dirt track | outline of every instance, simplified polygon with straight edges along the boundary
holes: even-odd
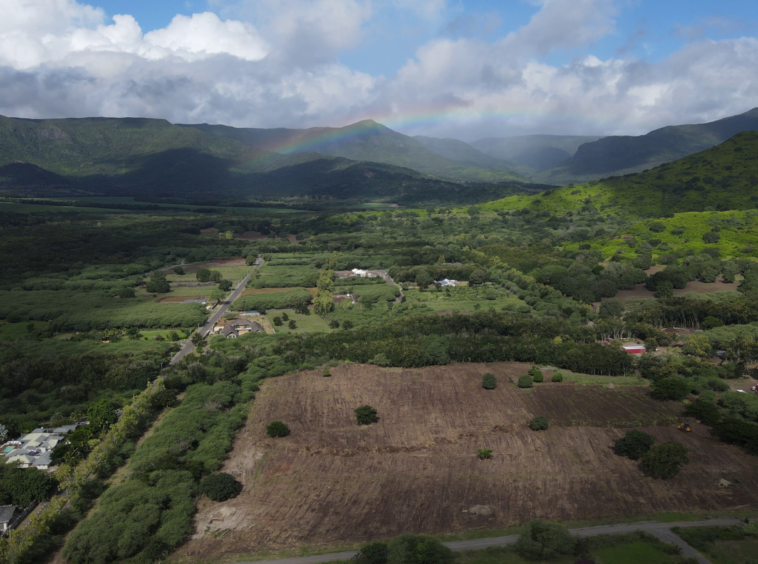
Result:
[[[639,388],[614,389],[546,383],[532,390],[521,390],[506,381],[524,373],[529,366],[513,362],[489,365],[475,364],[402,371],[357,365],[334,368],[330,379],[316,371],[268,380],[259,393],[245,428],[240,432],[223,470],[232,473],[246,486],[237,498],[220,504],[203,501],[196,517],[196,535],[176,554],[177,558],[210,560],[301,545],[329,545],[392,536],[405,531],[437,533],[476,528],[496,528],[538,517],[563,520],[664,511],[758,506],[758,459],[710,439],[702,431],[684,435],[668,423],[676,414],[673,406],[649,400]],[[620,436],[628,418],[638,423],[660,441],[674,439],[688,446],[691,462],[676,481],[664,482],[643,477],[633,461],[613,455],[609,447],[613,438]],[[367,403],[379,410],[380,422],[367,427],[357,427],[352,409]],[[284,420],[293,432],[288,438],[273,440],[264,435],[265,425],[272,420]],[[535,414],[545,414],[554,421],[547,432],[532,432],[525,424]],[[481,389],[481,375],[488,371],[495,373],[501,382],[495,391]],[[494,459],[482,462],[475,457],[477,448],[491,448]],[[723,477],[737,485],[723,489],[716,483]],[[571,426],[576,422],[591,422],[593,427]],[[665,421],[666,427],[651,427]]]

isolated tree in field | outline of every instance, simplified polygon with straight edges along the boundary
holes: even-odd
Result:
[[[231,280],[223,279],[218,282],[218,288],[226,292],[230,291],[232,288],[232,284]]]
[[[272,320],[272,321],[275,326],[281,326],[283,325],[283,321],[281,317],[279,316],[275,316]]]
[[[415,277],[415,281],[421,291],[426,288],[434,281],[430,274],[425,269],[421,269]]]
[[[544,416],[536,416],[529,421],[529,427],[533,430],[537,431],[542,430],[547,430],[549,425],[548,419]]]
[[[266,431],[269,436],[273,438],[285,437],[290,434],[290,430],[287,425],[280,421],[273,421],[267,426]]]
[[[196,273],[196,278],[198,281],[202,283],[210,281],[210,275],[211,273],[209,269],[205,268],[200,268]]]
[[[477,451],[477,455],[479,459],[483,460],[492,458],[492,453],[493,453],[492,449],[478,449]]]
[[[542,383],[544,380],[544,375],[538,368],[534,367],[530,370],[531,377],[532,375],[533,382],[538,383]]]
[[[497,380],[494,375],[490,373],[486,373],[482,379],[482,387],[489,390],[495,389],[497,386]]]
[[[289,329],[292,330],[296,329],[297,328],[297,324],[295,320],[294,319],[290,319],[288,325]]]
[[[211,301],[215,302],[219,302],[223,300],[226,296],[226,294],[223,290],[218,287],[215,287],[211,292],[209,298],[210,296]]]
[[[167,280],[164,272],[160,271],[154,271],[151,275],[149,280],[146,285],[146,291],[150,293],[166,293],[171,290],[170,285]]]
[[[201,492],[214,501],[219,502],[234,498],[238,495],[243,486],[230,474],[221,472],[209,475],[204,478],[201,483]]]
[[[533,520],[528,524],[527,529],[518,539],[515,546],[516,551],[521,555],[532,560],[545,560],[561,555],[568,555],[573,554],[576,541],[565,526],[540,520]]]
[[[648,451],[643,457],[640,463],[640,467],[645,474],[652,477],[662,479],[671,479],[677,475],[682,465],[689,463],[689,459],[686,455],[689,450],[679,443],[672,441],[668,441],[660,445],[655,446]]]
[[[521,388],[531,388],[533,385],[533,383],[531,375],[527,374],[520,376],[518,382],[518,387]]]
[[[417,535],[410,533],[405,533],[390,540],[387,545],[388,551],[386,564],[451,564],[455,559],[455,554],[435,538],[424,535]]]
[[[374,423],[378,421],[377,410],[372,407],[368,405],[364,405],[354,410],[355,412],[357,423],[360,425],[368,425]]]
[[[283,321],[289,321],[289,317],[287,313],[285,312],[283,312],[281,316]]]
[[[615,454],[628,457],[632,460],[638,460],[650,450],[656,441],[652,435],[636,430],[630,430],[622,437],[614,440],[613,450]]]
[[[563,375],[559,372],[557,372],[552,376],[551,381],[554,382],[562,382],[563,380]]]
[[[185,273],[184,269],[180,266],[178,266],[173,268],[173,270],[175,274],[180,275],[184,275]]]
[[[482,269],[476,269],[470,274],[469,281],[470,285],[480,285],[485,283],[487,279],[487,273]]]

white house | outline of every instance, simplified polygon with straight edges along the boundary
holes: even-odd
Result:
[[[5,533],[9,528],[17,514],[18,510],[15,506],[11,505],[6,505],[4,506],[0,506],[0,534]]]
[[[455,280],[447,279],[447,278],[437,282],[440,286],[445,287],[454,287],[459,283]]]

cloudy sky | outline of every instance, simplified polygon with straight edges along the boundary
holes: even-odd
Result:
[[[0,0],[0,115],[24,117],[138,116],[164,118],[175,123],[217,123],[249,127],[288,127],[341,126],[368,117],[405,133],[465,139],[530,133],[639,134],[664,125],[705,122],[758,107],[758,1],[745,0],[99,0],[92,4],[67,0]]]

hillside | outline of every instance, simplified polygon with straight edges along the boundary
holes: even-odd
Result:
[[[562,213],[590,206],[605,212],[614,211],[635,216],[662,217],[674,213],[715,210],[741,210],[758,207],[758,132],[742,132],[722,144],[699,153],[660,166],[646,172],[611,178],[599,182],[568,186],[546,191],[534,197],[515,196],[485,205],[485,209],[518,209],[526,207],[539,210]]]
[[[191,197],[310,196],[345,199],[386,200],[409,204],[424,202],[449,203],[479,202],[531,190],[512,185],[466,187],[406,168],[374,162],[358,162],[339,157],[325,157],[314,152],[281,154],[264,151],[234,138],[214,135],[197,128],[176,126],[164,120],[102,118],[31,120],[0,117],[0,189],[18,195],[106,195]]]
[[[705,150],[724,142],[740,132],[758,130],[758,107],[745,113],[705,124],[673,126],[665,127],[641,136],[611,136],[581,145],[571,159],[566,163],[533,176],[534,181],[552,184],[564,184],[590,181],[605,177],[638,172]]]
[[[513,163],[486,154],[474,148],[469,144],[459,140],[450,138],[441,139],[423,136],[414,136],[414,139],[418,141],[431,151],[441,156],[450,160],[461,164],[475,166],[486,169],[520,171],[522,169],[528,172],[526,168]]]
[[[493,157],[513,163],[528,176],[562,164],[573,156],[581,145],[598,140],[601,137],[593,136],[532,135],[501,138],[484,138],[471,143],[471,146],[483,153]]]
[[[262,150],[287,154],[311,151],[327,156],[341,157],[353,160],[388,164],[408,168],[443,179],[459,182],[503,182],[514,181],[529,182],[526,177],[501,167],[483,167],[477,164],[457,162],[434,152],[417,139],[401,134],[371,120],[365,120],[342,128],[276,129],[234,128],[226,126],[202,124],[188,125],[183,127],[198,129],[223,139],[238,141]]]

